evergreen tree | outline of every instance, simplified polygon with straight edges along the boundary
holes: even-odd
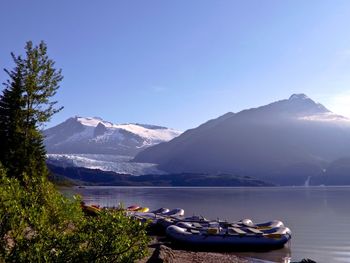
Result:
[[[23,84],[22,65],[19,63],[15,69],[11,72],[6,70],[11,79],[4,83],[5,87],[3,93],[0,97],[0,160],[3,164],[13,176],[18,177],[23,172],[20,167],[23,167],[24,155],[23,143],[24,139],[23,124],[23,108],[25,104],[23,97]]]
[[[25,47],[26,53],[26,58],[23,60],[24,64],[23,68],[24,84],[24,95],[25,105],[24,109],[25,115],[25,131],[25,146],[27,162],[34,168],[38,170],[45,167],[45,150],[43,146],[43,141],[42,134],[39,129],[56,113],[63,108],[54,108],[58,101],[50,101],[59,87],[59,83],[63,78],[61,74],[61,70],[56,70],[54,67],[54,61],[50,59],[47,54],[47,45],[42,41],[38,46],[34,47],[31,41],[27,42]],[[22,60],[17,63],[21,64]]]
[[[43,136],[40,130],[45,122],[49,121],[52,116],[63,108],[55,108],[57,101],[50,101],[59,87],[59,83],[62,79],[61,71],[54,68],[54,61],[48,58],[46,44],[42,41],[38,46],[34,46],[30,40],[25,47],[25,58],[11,54],[16,67],[11,71],[5,70],[10,79],[5,84],[5,89],[0,99],[0,133],[1,147],[0,160],[8,171],[10,176],[20,178],[25,171],[31,177],[31,171],[36,170],[35,174],[46,175],[45,156],[45,149],[43,145]]]

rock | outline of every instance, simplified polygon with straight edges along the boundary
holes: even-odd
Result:
[[[174,252],[170,248],[163,245],[161,245],[159,251],[159,259],[163,261],[160,261],[166,263],[171,263],[173,262],[175,257]]]
[[[175,256],[173,250],[170,248],[164,245],[160,245],[160,247],[155,250],[152,256],[148,262],[163,263],[174,263]]]

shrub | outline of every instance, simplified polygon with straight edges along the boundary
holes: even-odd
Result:
[[[72,200],[65,197],[56,190],[52,184],[45,179],[38,177],[37,182],[31,182],[24,186],[16,178],[8,178],[3,168],[0,169],[0,261],[11,262],[132,262],[145,256],[147,249],[148,238],[146,234],[146,226],[135,220],[126,216],[123,211],[102,211],[98,217],[86,217],[81,211],[79,197]]]

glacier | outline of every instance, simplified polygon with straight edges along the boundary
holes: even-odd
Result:
[[[114,155],[104,154],[47,154],[47,162],[51,164],[56,166],[67,167],[83,167],[91,169],[98,169],[104,171],[110,171],[115,172],[119,174],[126,174],[135,176],[149,174],[167,174],[167,173],[158,169],[156,164],[149,163],[145,163],[129,162],[134,158],[131,156]]]

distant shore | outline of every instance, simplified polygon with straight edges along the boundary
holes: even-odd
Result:
[[[154,174],[135,176],[117,173],[109,171],[104,171],[97,169],[92,169],[80,167],[63,167],[47,163],[51,173],[51,178],[56,184],[65,185],[80,185],[103,186],[154,186],[159,187],[164,186],[169,187],[173,186],[182,187],[244,187],[260,187],[273,186],[275,185],[251,177],[228,174],[210,174],[198,173],[162,174],[163,175]]]

